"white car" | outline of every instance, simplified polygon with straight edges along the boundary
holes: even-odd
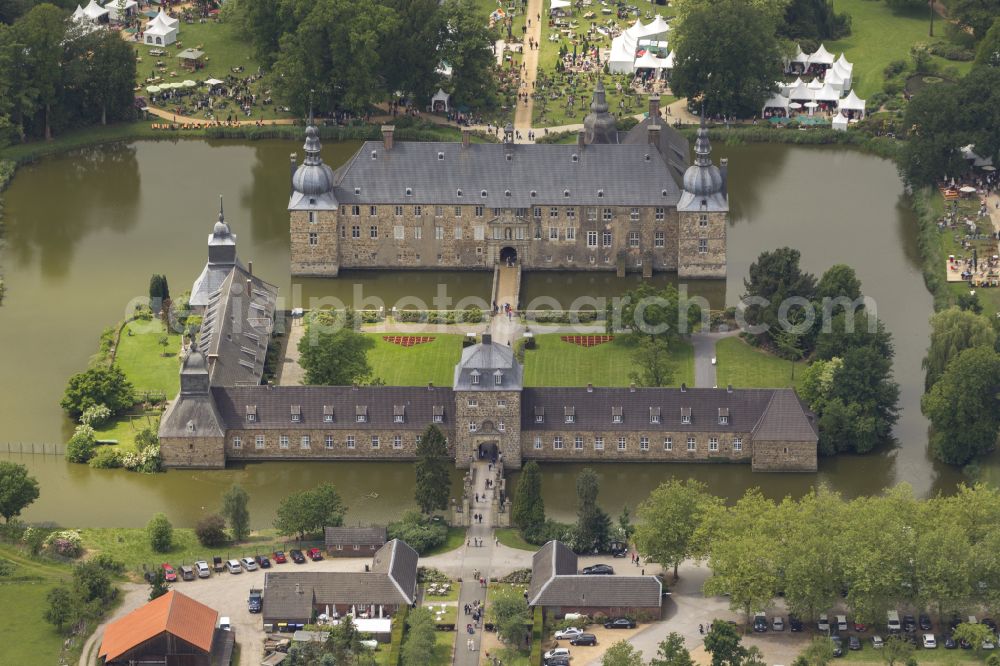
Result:
[[[222,616],[219,620],[219,628],[225,631],[231,631],[231,619],[227,616]]]
[[[563,657],[570,658],[570,650],[567,648],[555,648],[544,653],[543,658],[546,662],[547,661],[556,657]]]
[[[258,565],[254,559],[249,557],[245,557],[240,560],[244,568],[248,571],[253,571],[258,569]]]
[[[368,639],[360,641],[361,646],[367,649],[372,650],[378,650],[378,643],[376,640]]]
[[[817,625],[817,629],[821,632],[828,633],[830,630],[830,625],[829,620],[827,614],[820,614]]]
[[[209,578],[211,575],[211,570],[206,561],[197,561],[194,563],[194,567],[197,573],[198,577],[203,578]]]
[[[782,617],[778,616],[773,618],[772,623],[772,630],[777,632],[784,631],[785,626],[784,621]]]
[[[922,638],[922,642],[923,648],[928,649],[935,649],[937,646],[935,635],[929,633],[927,634],[923,634]]]
[[[555,632],[554,636],[556,640],[565,639],[570,639],[584,633],[581,629],[574,627],[571,627],[561,630]]]
[[[239,560],[231,559],[226,562],[226,568],[230,574],[238,574],[242,573],[242,568],[241,564]]]

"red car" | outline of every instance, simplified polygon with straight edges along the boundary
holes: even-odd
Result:
[[[273,556],[273,561],[276,563],[286,563],[287,559],[285,553],[282,551],[274,551]]]
[[[177,582],[177,575],[173,567],[167,563],[163,563],[161,566],[164,574],[164,578],[166,582]]]
[[[857,632],[864,632],[867,630],[867,626],[864,624],[859,622],[855,622],[854,625],[854,630]]]
[[[322,551],[318,548],[315,547],[308,550],[308,555],[312,561],[319,561],[323,559]]]

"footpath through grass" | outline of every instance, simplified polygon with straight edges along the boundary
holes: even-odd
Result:
[[[30,557],[9,544],[0,544],[0,559],[12,562],[15,568],[11,576],[0,580],[0,607],[7,609],[0,627],[1,661],[6,664],[59,664],[64,637],[51,625],[44,621],[43,614],[47,606],[46,597],[50,589],[70,578],[70,567]]]
[[[721,387],[731,384],[734,388],[764,388],[795,387],[800,380],[807,364],[801,361],[795,363],[795,381],[791,379],[791,361],[779,358],[759,349],[753,347],[736,337],[720,339],[716,345],[717,371],[717,384]]]

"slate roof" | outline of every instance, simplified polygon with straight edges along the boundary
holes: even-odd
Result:
[[[792,389],[776,389],[760,420],[754,427],[754,441],[816,441],[818,437],[818,429],[815,420]]]
[[[416,599],[418,556],[417,552],[406,543],[398,539],[393,539],[380,548],[373,557],[372,573],[386,573],[410,604]]]
[[[533,600],[530,605],[572,607],[600,607],[607,608],[622,607],[635,608],[640,607],[657,608],[661,605],[662,583],[656,576],[559,575],[553,578]]]
[[[521,364],[517,361],[511,348],[506,345],[493,342],[486,336],[484,342],[464,348],[459,363],[455,366],[453,386],[456,390],[520,390],[523,384],[523,370]],[[499,369],[501,373],[500,384],[496,383],[495,374]],[[479,382],[475,383],[473,377],[478,372]]]
[[[751,433],[766,411],[776,389],[737,389],[730,392],[726,389],[688,388],[683,391],[678,388],[617,388],[595,387],[590,392],[587,388],[564,387],[525,388],[522,393],[522,430],[555,430],[578,429],[582,431],[618,430],[627,431],[654,430],[692,432],[722,432]],[[568,406],[575,407],[574,424],[565,423],[563,409]],[[729,409],[727,425],[719,424],[719,408]],[[535,423],[536,408],[544,409],[544,423]],[[650,414],[659,408],[660,424],[650,423]],[[690,409],[691,423],[682,423],[682,409]],[[613,423],[612,413],[621,408],[622,423]],[[782,401],[784,412],[792,412],[796,407]],[[774,428],[781,429],[782,423],[775,422]],[[796,401],[797,408],[804,413],[804,408]]]
[[[560,575],[575,575],[577,571],[577,555],[564,544],[556,540],[552,540],[543,545],[532,557],[532,577],[528,593],[529,604],[534,605],[538,596],[553,578]]]
[[[267,347],[273,327],[277,288],[239,266],[235,266],[229,273],[217,291],[211,295],[204,313],[198,348],[209,360],[212,386],[255,385],[261,383]],[[248,279],[250,283],[249,296],[247,284]]]
[[[329,527],[324,528],[325,542],[327,549],[339,545],[351,546],[356,545],[376,545],[381,546],[387,542],[387,531],[385,527]]]
[[[164,595],[109,624],[104,633],[98,656],[110,663],[138,645],[155,637],[162,633],[167,632],[206,653],[212,649],[218,613],[211,608],[175,590],[170,590]]]
[[[373,429],[423,430],[431,421],[434,406],[445,406],[443,424],[448,424],[453,417],[454,399],[450,388],[370,386],[364,387],[290,386],[221,387],[212,388],[212,395],[224,422],[232,429],[286,429],[293,426],[306,428],[341,429]],[[393,410],[395,405],[406,405],[406,415],[403,423],[394,423]],[[357,422],[356,409],[362,406],[367,407],[367,422]],[[300,422],[291,422],[291,408],[297,404],[300,408]],[[257,415],[254,422],[246,422],[246,409],[255,406]],[[333,406],[333,422],[324,422],[324,407]]]
[[[472,144],[466,148],[459,142],[394,142],[392,150],[386,151],[381,141],[367,141],[349,162],[336,172],[335,199],[342,204],[365,204],[480,205],[492,208],[523,208],[540,205],[674,206],[680,198],[680,191],[663,161],[646,145],[591,145],[581,148],[576,145],[542,144]]]
[[[183,395],[171,402],[162,416],[158,432],[159,437],[224,437],[226,428],[215,403],[209,395],[197,396]],[[188,429],[188,423],[193,424],[194,431]]]
[[[660,127],[659,142],[658,146],[660,155],[667,165],[674,181],[680,188],[684,173],[689,164],[689,144],[687,139],[662,119],[653,119],[648,116],[626,133],[619,135],[619,142],[628,145],[648,145],[648,129],[651,124],[655,124]]]

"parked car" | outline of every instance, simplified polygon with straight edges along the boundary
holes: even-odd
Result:
[[[605,629],[630,629],[636,627],[635,621],[629,618],[620,617],[609,621],[604,624]]]
[[[903,619],[903,629],[908,632],[915,631],[917,627],[917,623],[915,618],[911,615],[905,615]]]
[[[803,622],[799,618],[794,615],[789,615],[789,627],[791,632],[802,632],[804,627]]]
[[[216,573],[221,573],[225,571],[225,565],[223,559],[219,556],[213,556],[213,568]]]
[[[900,632],[902,628],[897,611],[891,610],[893,611],[887,611],[887,627],[890,633],[893,634]]]
[[[623,558],[629,553],[629,547],[625,542],[615,541],[610,544],[609,551],[612,556],[616,558]]]
[[[951,634],[948,634],[943,637],[943,645],[946,650],[952,650],[958,647],[957,643]]]
[[[861,633],[865,632],[867,630],[867,626],[864,624],[856,621],[854,624],[854,631]]]
[[[586,567],[581,571],[585,575],[614,575],[614,570],[612,566],[605,564],[598,564]]]
[[[821,632],[828,633],[830,630],[830,623],[826,613],[820,615],[817,624],[817,629]]]
[[[929,632],[932,628],[932,623],[930,617],[926,614],[920,614],[918,618],[918,625],[921,631]]]
[[[846,632],[848,629],[848,625],[847,621],[846,616],[842,615],[836,615],[836,628],[838,633],[842,632]]]
[[[835,635],[830,637],[830,639],[833,645],[833,657],[842,657],[844,653],[842,641],[839,635]]]
[[[285,553],[279,550],[280,551],[274,551],[273,558],[275,563],[286,563],[287,559]]]
[[[251,613],[260,613],[262,609],[262,590],[257,588],[251,588],[248,599],[248,611]]]
[[[848,639],[848,649],[854,651],[858,651],[862,649],[862,643],[860,638],[855,635],[851,635]]]
[[[873,635],[871,638],[872,646],[875,649],[880,649],[884,647],[884,642],[881,636],[877,635]]]
[[[784,631],[785,627],[783,617],[777,616],[772,619],[772,630],[777,632]]]
[[[225,631],[231,631],[231,622],[230,617],[226,616],[219,617],[219,628]]]
[[[967,641],[968,640],[962,639],[960,640],[959,641],[959,646],[961,649],[968,650],[972,648],[972,644]]]
[[[953,612],[951,615],[949,622],[949,627],[953,632],[963,621],[957,613]]]
[[[195,580],[195,574],[194,570],[191,566],[185,565],[181,565],[179,568],[181,579],[185,581],[191,581]]]
[[[936,639],[934,635],[930,633],[925,633],[922,637],[922,647],[926,649],[934,649],[937,647],[937,643]]]
[[[242,568],[241,564],[239,560],[232,559],[227,561],[225,565],[227,571],[231,574],[238,574],[242,573]]]
[[[177,575],[174,569],[170,564],[166,563],[162,563],[161,568],[163,572],[165,582],[177,582]]]
[[[194,563],[194,567],[197,573],[198,577],[203,578],[209,578],[211,575],[211,570],[206,561],[197,561]]]
[[[560,655],[547,660],[543,660],[545,666],[571,666],[570,659],[569,657]]]
[[[253,558],[249,557],[245,557],[240,560],[242,565],[248,572],[257,570],[258,566],[256,562]]]
[[[584,633],[583,630],[576,627],[570,627],[565,629],[559,630],[554,633],[554,637],[556,640],[565,639],[571,639]]]
[[[323,556],[322,552],[319,548],[315,547],[308,550],[308,554],[309,558],[313,561],[319,561],[323,560]]]
[[[981,645],[982,649],[987,650],[992,650],[996,648],[996,639],[991,634],[991,637],[984,640]]]
[[[765,633],[768,629],[768,624],[766,616],[762,611],[754,614],[753,625],[753,631],[759,633]]]
[[[570,658],[570,650],[567,648],[563,648],[555,648],[544,653],[543,658],[548,661],[557,657],[563,657]]]
[[[995,633],[997,630],[997,625],[995,621],[991,618],[987,617],[982,619],[980,623],[989,627]]]
[[[254,555],[253,561],[262,569],[271,569],[271,559],[266,555]]]
[[[582,633],[570,639],[570,644],[576,646],[582,645],[587,646],[597,645],[597,639],[595,635],[591,633]]]
[[[297,564],[303,564],[306,560],[301,550],[295,549],[289,550],[289,555],[293,562]]]

